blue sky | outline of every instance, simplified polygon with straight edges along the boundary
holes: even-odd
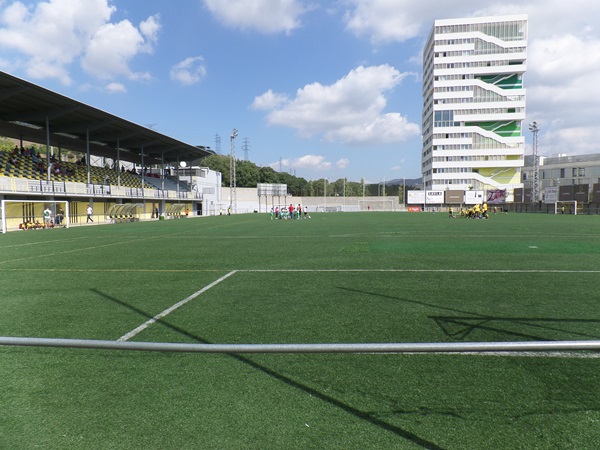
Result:
[[[528,122],[535,120],[541,125],[539,149],[545,155],[600,153],[600,84],[596,80],[600,71],[600,2],[585,1],[527,0],[516,3],[480,0],[453,2],[390,0],[176,0],[61,0],[27,1],[0,0],[0,69],[116,115],[194,145],[207,145],[216,150],[215,135],[221,136],[221,153],[229,155],[231,131],[237,128],[236,155],[243,160],[246,141],[249,161],[310,179],[346,177],[352,181],[373,181],[420,177],[421,50],[434,19],[505,14],[529,14],[529,56],[526,83],[528,99]]]

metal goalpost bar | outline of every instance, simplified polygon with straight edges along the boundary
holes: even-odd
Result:
[[[246,353],[438,353],[501,352],[562,351],[600,351],[600,340],[558,341],[493,342],[451,343],[340,343],[318,344],[211,344],[140,342],[74,339],[7,337],[0,337],[0,345],[7,346],[16,346],[95,349],[164,352],[185,352],[239,354]]]

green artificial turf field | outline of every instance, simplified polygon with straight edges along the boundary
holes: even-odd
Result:
[[[8,233],[0,236],[0,336],[21,337],[197,343],[363,343],[600,340],[600,216],[497,214],[488,220],[450,219],[443,213],[316,213],[308,220],[272,221],[264,214],[229,216]],[[248,449],[365,448],[498,449],[597,448],[600,442],[600,353],[575,351],[484,354],[235,354],[171,353],[4,346],[0,348],[0,448],[91,449]],[[190,300],[139,332],[132,331],[184,299]]]

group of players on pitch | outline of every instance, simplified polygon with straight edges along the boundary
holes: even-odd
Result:
[[[464,218],[485,219],[489,218],[488,210],[488,206],[486,202],[475,205],[468,209],[460,208],[460,216]],[[449,214],[449,218],[455,218],[454,209],[450,206],[448,209]],[[496,207],[493,207],[493,213],[496,214]]]
[[[270,215],[270,219],[273,220],[279,219],[283,220],[302,219],[302,218],[307,219],[311,218],[309,214],[306,206],[298,204],[295,208],[293,204],[290,204],[289,207],[283,206],[280,210],[278,206],[274,208],[271,206]]]

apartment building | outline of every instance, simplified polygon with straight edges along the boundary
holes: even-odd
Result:
[[[522,127],[526,111],[526,93],[523,84],[527,55],[527,15],[478,18],[436,20],[424,49],[423,58],[422,173],[425,190],[461,189],[466,190],[507,190],[506,200],[510,201],[514,189],[522,187],[521,170],[524,164],[525,140]]]

